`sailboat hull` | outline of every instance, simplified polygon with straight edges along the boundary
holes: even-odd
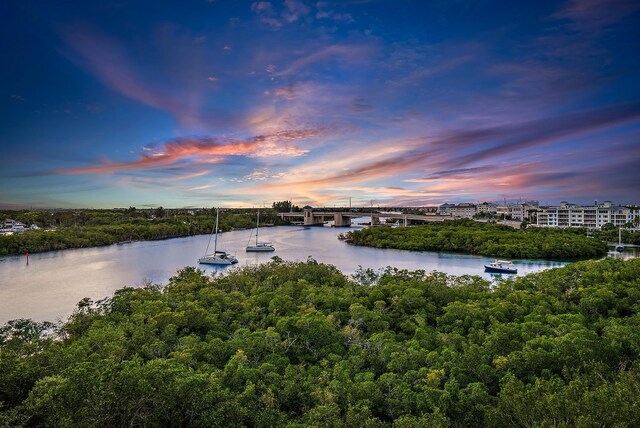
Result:
[[[238,263],[238,261],[236,257],[223,251],[215,251],[214,253],[206,255],[199,259],[199,263],[204,264],[215,265],[219,265],[223,266]]]
[[[272,252],[276,250],[273,246],[267,245],[262,246],[258,245],[259,246],[250,246],[246,247],[246,252]]]
[[[200,264],[217,265],[223,266],[238,263],[237,259],[233,258],[222,258],[218,256],[205,256],[198,260]]]

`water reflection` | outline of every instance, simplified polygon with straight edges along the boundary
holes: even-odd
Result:
[[[116,289],[126,286],[139,286],[145,282],[164,283],[179,269],[185,266],[195,266],[205,250],[209,235],[148,242],[135,242],[131,244],[43,253],[30,255],[28,266],[24,256],[0,258],[0,323],[22,317],[40,320],[52,320],[69,316],[78,301],[87,296],[95,300],[111,295]],[[332,264],[347,274],[354,273],[359,266],[376,270],[389,266],[411,270],[421,269],[427,271],[435,270],[457,275],[468,274],[491,278],[490,274],[484,272],[484,267],[492,258],[451,253],[421,252],[352,246],[336,238],[346,228],[281,226],[261,230],[261,237],[266,241],[272,241],[276,249],[276,253],[245,253],[245,247],[252,230],[241,230],[220,234],[218,248],[235,255],[239,261],[239,266],[269,261],[275,254],[283,259],[304,261],[310,256],[320,262]],[[536,260],[513,260],[519,275],[566,264],[565,262]],[[207,272],[229,269],[202,265],[200,268]]]

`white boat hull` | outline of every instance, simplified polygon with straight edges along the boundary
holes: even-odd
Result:
[[[222,255],[224,256],[216,255],[208,255],[203,257],[198,260],[200,264],[219,265],[223,266],[238,263],[238,260],[234,256],[227,254]]]
[[[250,246],[246,247],[246,252],[271,252],[276,251],[274,247],[270,245],[260,245],[256,246]]]
[[[199,263],[201,264],[218,265],[231,265],[232,263],[231,261],[227,260],[222,260],[214,258],[208,258],[204,257],[199,259]]]
[[[485,271],[491,273],[517,274],[517,270],[510,261],[494,260],[493,262],[484,265]]]

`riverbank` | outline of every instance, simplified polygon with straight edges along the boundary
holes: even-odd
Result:
[[[448,251],[503,258],[562,259],[577,259],[604,256],[607,251],[607,243],[601,240],[584,236],[580,230],[570,229],[529,228],[517,230],[507,226],[475,222],[471,220],[457,220],[447,222],[418,226],[392,228],[380,227],[347,232],[344,236],[345,241],[354,245],[417,251]]]
[[[229,269],[198,264],[198,259],[203,256],[210,239],[209,233],[193,236],[154,241],[140,241],[129,244],[46,252],[29,255],[29,265],[24,255],[0,257],[0,324],[10,319],[26,317],[42,321],[67,317],[81,298],[88,297],[98,301],[124,286],[138,286],[145,281],[165,285],[177,270],[185,266],[197,266],[208,274],[223,272]],[[492,258],[455,253],[411,251],[354,246],[338,240],[337,236],[342,229],[326,227],[277,226],[260,231],[262,239],[273,243],[277,250],[273,253],[247,253],[245,249],[254,230],[230,231],[219,235],[218,248],[236,256],[239,261],[238,267],[268,262],[274,255],[288,261],[304,261],[310,256],[319,262],[333,265],[349,276],[360,266],[378,271],[388,266],[409,270],[439,271],[452,275],[478,275],[490,281],[491,275],[484,271],[484,264],[491,262]],[[520,259],[515,261],[520,275],[564,265],[564,261],[552,261]]]
[[[515,420],[524,426],[548,426],[560,420],[569,425],[638,426],[640,418],[635,405],[640,384],[637,318],[640,259],[588,261],[500,282],[495,286],[482,278],[392,269],[379,274],[357,273],[350,277],[331,266],[310,260],[297,263],[273,262],[231,270],[226,275],[211,277],[191,268],[181,269],[164,288],[151,286],[118,290],[112,298],[97,304],[85,299],[70,319],[61,326],[20,320],[3,327],[0,339],[0,354],[3,360],[0,419],[6,426],[55,425],[82,425],[92,421],[105,426],[141,425],[156,426],[182,425],[321,426],[329,420],[337,426],[510,426]]]
[[[202,212],[195,215],[175,215],[171,217],[149,218],[131,217],[119,212],[107,211],[90,211],[89,214],[97,214],[80,225],[62,225],[53,230],[31,230],[21,233],[0,236],[0,256],[30,254],[68,249],[97,247],[135,241],[151,241],[205,234],[210,234],[214,226],[214,216],[208,212]],[[220,213],[219,230],[223,232],[234,230],[250,229],[255,227],[255,213],[243,211],[238,212],[224,211]],[[263,219],[270,224],[280,221],[272,210],[264,210]]]

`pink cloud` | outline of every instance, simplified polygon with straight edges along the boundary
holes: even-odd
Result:
[[[183,126],[199,129],[204,129],[199,113],[198,97],[196,92],[179,90],[178,82],[169,82],[163,81],[157,72],[148,70],[134,60],[131,54],[116,40],[85,26],[78,26],[62,31],[63,39],[74,52],[66,55],[70,60],[91,72],[97,79],[110,88],[129,98],[151,107],[171,113]],[[178,89],[168,90],[169,87]]]
[[[251,10],[257,13],[259,13],[271,8],[272,4],[270,2],[262,1],[258,1],[260,2],[255,2],[251,4]]]
[[[144,170],[162,168],[175,165],[180,161],[191,161],[195,163],[205,163],[214,164],[223,162],[228,156],[242,156],[259,158],[276,156],[283,157],[294,157],[304,155],[308,150],[298,146],[297,143],[322,135],[324,131],[323,127],[280,131],[269,134],[256,136],[246,141],[221,141],[213,137],[197,138],[178,138],[154,148],[145,147],[137,160],[128,162],[115,162],[107,161],[100,165],[76,168],[69,168],[55,171],[64,174],[81,174],[104,173],[125,170]]]
[[[587,31],[594,31],[615,23],[619,21],[626,16],[640,10],[640,3],[633,0],[569,0],[564,7],[553,15],[554,18],[567,19],[573,21],[572,28]]]
[[[288,76],[298,73],[312,65],[326,61],[339,59],[340,61],[352,64],[356,63],[360,63],[369,58],[374,54],[376,50],[374,46],[370,45],[331,45],[315,52],[300,58],[293,62],[284,70],[275,74],[279,76]]]
[[[351,183],[364,183],[382,179],[391,180],[421,171],[436,170],[429,177],[404,180],[408,183],[424,184],[427,192],[442,192],[453,191],[460,193],[469,188],[485,188],[489,190],[498,186],[508,189],[519,189],[526,185],[531,186],[544,181],[547,186],[568,184],[571,178],[565,174],[554,171],[543,171],[519,162],[510,167],[496,165],[472,166],[488,159],[505,162],[505,157],[529,149],[583,134],[638,121],[640,117],[640,103],[630,103],[603,107],[599,109],[483,129],[474,129],[450,133],[434,138],[425,138],[411,143],[398,141],[391,144],[398,149],[369,159],[366,154],[354,154],[344,168],[338,168],[345,163],[339,157],[313,162],[309,167],[288,173],[285,180],[263,184],[262,188],[271,190],[314,189],[341,186]],[[483,184],[477,182],[481,179]]]

